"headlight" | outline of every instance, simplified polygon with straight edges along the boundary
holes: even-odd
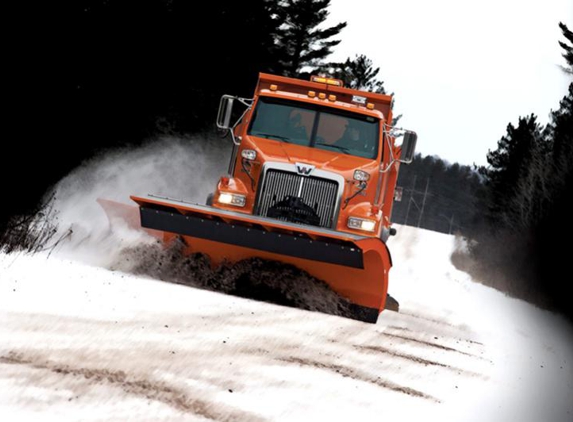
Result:
[[[244,207],[246,202],[246,197],[243,195],[229,193],[225,192],[221,192],[218,198],[218,202],[222,204],[227,204],[236,206],[240,207]]]
[[[356,229],[366,231],[370,231],[370,232],[374,231],[376,225],[376,221],[372,220],[359,218],[355,217],[349,217],[348,222],[348,227],[352,229]]]
[[[257,154],[255,150],[248,149],[244,149],[241,153],[242,157],[248,160],[253,160],[256,158]]]
[[[355,170],[354,175],[354,179],[358,181],[368,181],[370,177],[370,174],[362,170]]]

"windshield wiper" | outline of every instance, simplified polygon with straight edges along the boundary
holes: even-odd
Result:
[[[263,137],[267,139],[271,139],[276,138],[274,139],[280,140],[284,142],[289,143],[291,142],[290,138],[278,135],[266,133],[251,133],[251,135],[261,137]]]
[[[349,154],[350,152],[350,150],[348,148],[337,145],[324,143],[316,143],[315,145],[325,146],[334,148],[342,151],[345,153]]]

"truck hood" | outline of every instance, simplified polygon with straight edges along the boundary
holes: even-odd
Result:
[[[314,165],[317,168],[338,173],[343,173],[353,171],[357,169],[362,169],[371,173],[377,170],[377,160],[354,156],[335,151],[313,148],[272,140],[256,137],[256,143],[252,143],[252,148],[256,150],[260,161],[266,161],[290,163],[302,163]]]

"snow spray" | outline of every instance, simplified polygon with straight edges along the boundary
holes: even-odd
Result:
[[[156,194],[203,204],[209,192],[213,191],[219,176],[225,173],[231,149],[227,140],[211,139],[164,137],[141,146],[107,151],[81,165],[61,180],[47,196],[53,198],[52,206],[57,233],[51,241],[54,252],[98,265],[108,265],[115,260],[121,249],[152,241],[145,233],[132,230],[120,224],[111,225],[104,211],[97,203],[97,199],[106,199],[136,206],[130,199],[131,194]]]

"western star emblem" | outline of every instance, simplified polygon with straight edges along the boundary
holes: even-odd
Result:
[[[301,175],[306,176],[310,175],[313,170],[314,170],[315,166],[308,164],[299,163],[295,163],[296,169],[297,169],[297,173]]]

